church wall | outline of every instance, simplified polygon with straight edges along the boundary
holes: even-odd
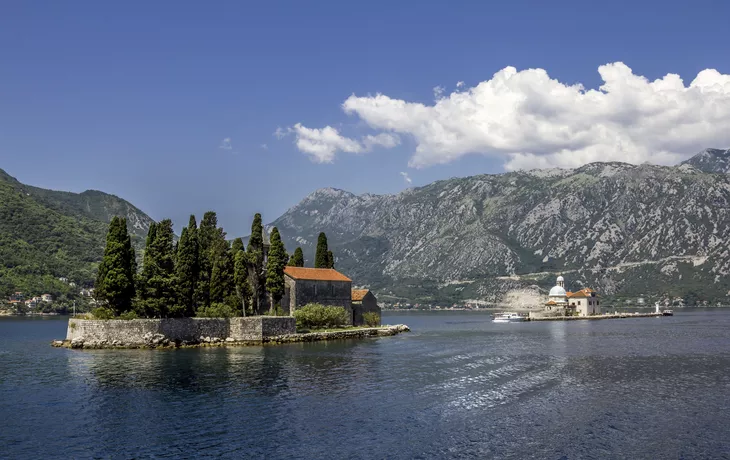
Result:
[[[309,303],[318,303],[323,305],[343,307],[346,312],[349,324],[352,324],[353,318],[351,287],[352,283],[348,281],[308,280],[295,280],[287,276],[285,279],[285,294],[282,300],[282,308],[288,308],[287,314],[293,314],[295,310]]]

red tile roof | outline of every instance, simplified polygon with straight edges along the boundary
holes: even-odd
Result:
[[[306,268],[302,267],[296,267],[286,266],[284,272],[286,275],[294,279],[307,280],[330,281],[342,281],[351,282],[351,279],[333,269]]]
[[[368,289],[353,289],[352,292],[352,296],[351,300],[354,301],[362,301],[365,296],[369,291]]]
[[[582,297],[590,297],[591,295],[594,291],[593,290],[589,288],[585,288],[574,293],[567,293],[567,296],[571,298]]]

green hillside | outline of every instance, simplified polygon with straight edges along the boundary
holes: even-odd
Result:
[[[0,298],[6,298],[11,292],[20,291],[32,295],[48,292],[57,296],[69,290],[68,284],[57,280],[62,277],[80,286],[89,285],[93,282],[97,265],[103,254],[107,224],[115,214],[126,218],[136,246],[140,248],[151,220],[147,215],[127,202],[115,196],[96,191],[87,191],[79,194],[75,193],[47,190],[22,184],[0,169]]]

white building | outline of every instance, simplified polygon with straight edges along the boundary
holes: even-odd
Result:
[[[561,312],[565,310],[568,305],[567,298],[567,294],[564,288],[564,279],[562,276],[558,276],[555,286],[549,291],[549,299],[545,306],[546,311],[554,312],[558,311]]]
[[[563,276],[558,276],[555,286],[550,290],[548,302],[545,305],[545,311],[562,313],[566,315],[571,315],[576,314],[580,316],[600,315],[600,305],[597,293],[589,288],[582,289],[574,293],[565,290]]]
[[[586,288],[574,293],[568,293],[568,300],[571,308],[575,308],[575,310],[579,316],[586,316],[599,315],[601,314],[600,307],[600,303],[596,292],[589,288]]]

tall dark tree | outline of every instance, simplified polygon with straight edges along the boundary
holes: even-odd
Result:
[[[143,270],[141,276],[143,288],[140,294],[140,300],[137,312],[146,317],[168,317],[170,313],[170,308],[177,304],[176,291],[177,284],[175,274],[173,240],[174,236],[171,219],[165,219],[157,224],[148,236],[148,244],[145,250]]]
[[[181,316],[190,317],[195,315],[195,292],[199,279],[199,249],[197,227],[195,216],[191,214],[188,226],[183,228],[180,239],[177,246],[175,269],[178,293],[178,303],[182,311],[176,312],[176,316]]]
[[[108,230],[104,255],[99,267],[95,289],[97,299],[107,303],[117,316],[130,309],[135,295],[135,256],[130,237],[127,230],[126,219],[114,216]]]
[[[242,250],[245,251],[245,247],[241,238],[235,238],[232,243],[231,246],[231,250],[233,251],[234,255],[237,253]]]
[[[234,254],[234,278],[236,294],[240,303],[242,312],[242,316],[246,316],[249,307],[251,296],[251,290],[249,282],[248,273],[247,255],[245,251],[240,250]]]
[[[244,244],[241,238],[237,238],[232,242],[231,251],[233,255],[234,265],[234,279],[236,295],[241,306],[242,316],[246,316],[249,305],[251,294],[251,289],[249,285],[248,276],[247,257]]]
[[[150,258],[152,254],[149,250],[151,247],[156,235],[157,223],[153,222],[149,225],[145,245],[145,249],[143,255],[143,267],[151,265]],[[142,273],[138,273],[136,277],[137,281],[137,292],[141,295],[145,288],[145,278]]]
[[[328,250],[327,255],[327,261],[328,259],[327,266],[328,264],[327,268],[333,269],[335,268],[334,261],[334,256],[332,251],[330,250]]]
[[[288,263],[289,266],[298,267],[304,267],[304,259],[303,252],[301,248],[302,247],[297,247],[293,255],[290,259]]]
[[[249,284],[251,288],[252,304],[253,309],[256,314],[262,314],[266,306],[264,252],[263,228],[261,215],[257,212],[252,223],[251,232],[246,253]]]
[[[266,290],[268,291],[270,299],[270,308],[273,312],[283,296],[285,287],[284,272],[288,257],[278,229],[273,227],[270,237],[270,245],[267,262],[266,273]]]
[[[233,303],[231,298],[234,288],[234,263],[229,243],[225,240],[225,233],[222,229],[218,229],[219,231],[218,235],[212,244],[211,251],[211,265],[210,298],[210,303],[227,304]],[[230,306],[235,307],[235,304]]]
[[[211,249],[218,233],[217,215],[214,211],[209,211],[204,214],[198,230],[199,258],[199,274],[198,283],[195,294],[196,308],[207,308],[210,304],[210,285],[212,272],[211,253]]]
[[[315,259],[315,268],[329,268],[328,247],[327,237],[324,232],[321,232],[318,237]]]

